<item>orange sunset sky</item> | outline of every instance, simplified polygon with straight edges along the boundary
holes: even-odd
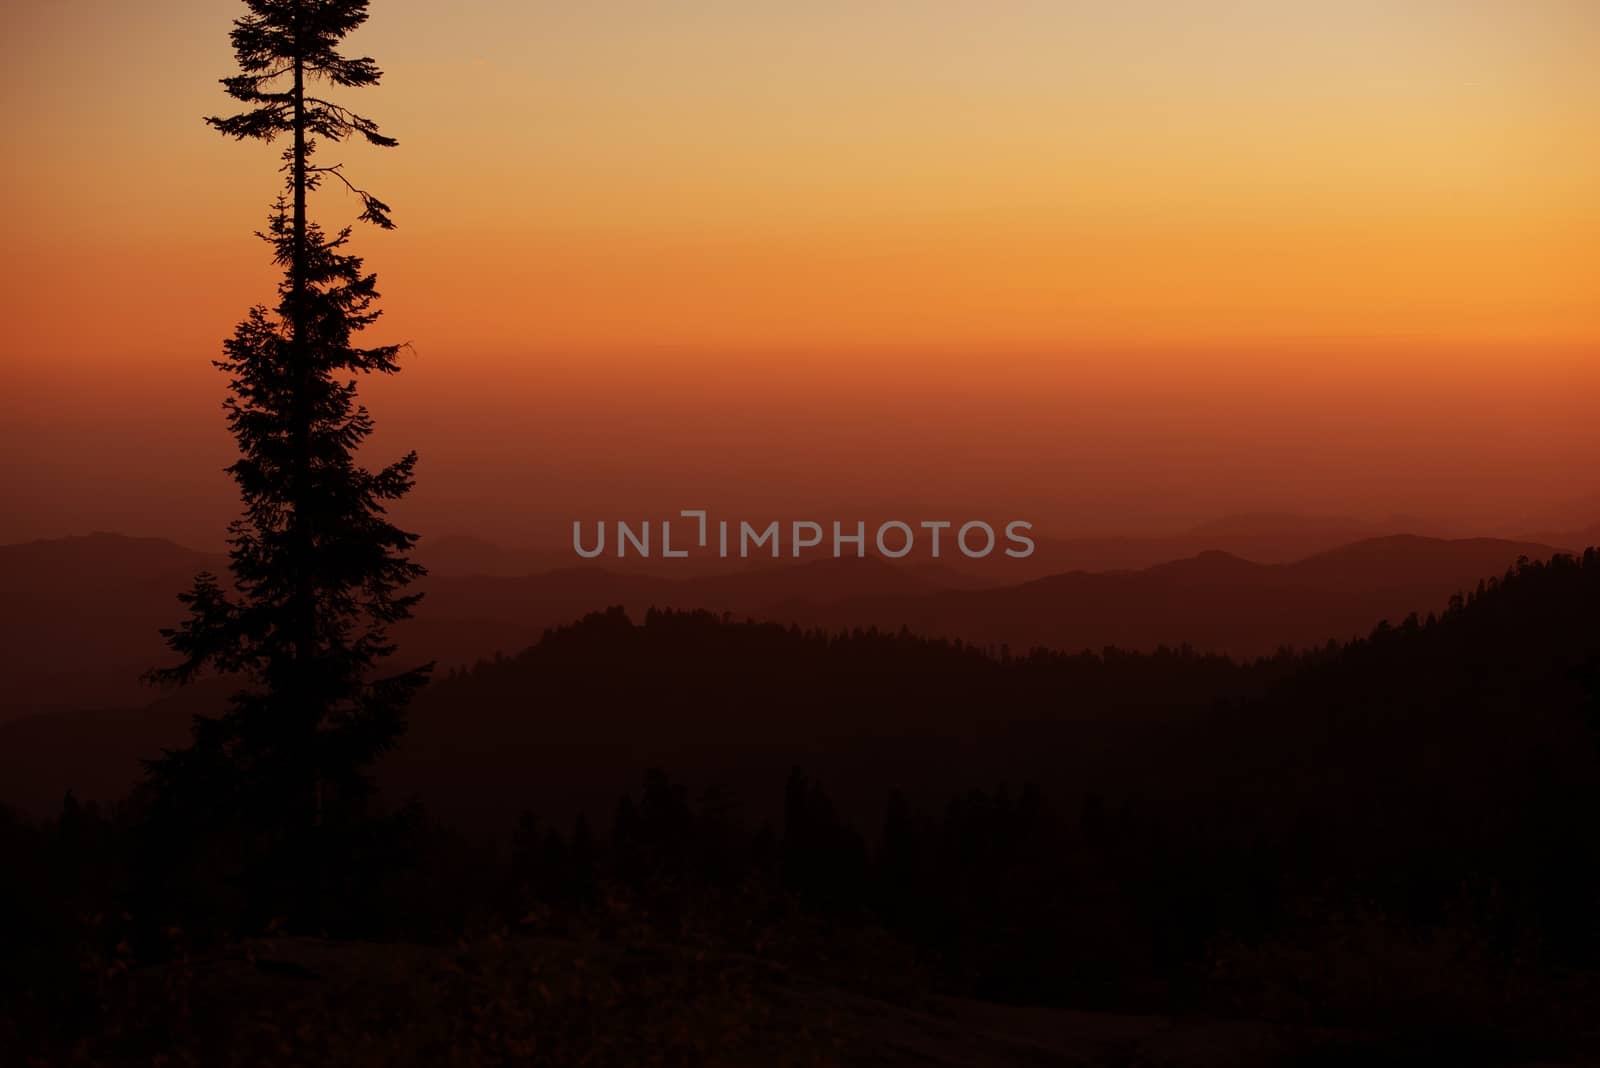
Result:
[[[1584,0],[1267,2],[948,0],[681,3],[373,0],[371,23],[348,42],[385,68],[384,85],[340,98],[380,121],[399,149],[326,148],[395,208],[398,231],[358,230],[356,245],[379,275],[387,315],[371,337],[414,343],[402,376],[370,388],[382,456],[418,448],[420,484],[401,517],[423,533],[471,532],[513,544],[562,537],[568,522],[703,507],[728,515],[1032,518],[1051,531],[1148,533],[1244,509],[1422,517],[1453,529],[1513,532],[1600,520],[1600,4]],[[231,72],[231,0],[11,0],[0,15],[7,154],[0,348],[0,541],[109,529],[216,545],[235,510],[220,375],[207,363],[250,304],[273,296],[265,246],[251,238],[277,188],[277,147],[226,142],[200,120],[231,109],[215,79]],[[325,226],[355,219],[356,201],[330,188],[312,206]]]

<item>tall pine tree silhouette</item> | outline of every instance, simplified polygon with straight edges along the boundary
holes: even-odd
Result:
[[[191,612],[183,625],[163,632],[182,663],[151,673],[159,681],[183,683],[210,669],[246,680],[221,715],[196,717],[192,744],[149,763],[150,777],[162,802],[226,814],[281,841],[358,814],[369,787],[365,771],[404,731],[404,709],[432,665],[384,674],[379,664],[395,650],[385,628],[409,616],[420,595],[404,591],[424,570],[407,558],[416,538],[388,521],[385,507],[412,488],[415,453],[374,472],[357,463],[357,451],[374,426],[355,393],[358,374],[397,372],[399,346],[359,347],[354,336],[377,320],[375,278],[347,248],[349,226],[330,238],[307,216],[307,196],[332,177],[360,199],[362,219],[390,230],[389,206],[349,181],[340,164],[314,165],[317,142],[360,138],[376,146],[395,146],[373,121],[328,98],[336,90],[374,85],[382,75],[372,59],[341,56],[337,46],[368,17],[366,0],[247,0],[248,14],[235,21],[231,36],[241,73],[221,81],[245,111],[205,121],[232,139],[289,140],[282,157],[285,183],[262,236],[283,272],[275,308],[253,307],[215,365],[232,377],[225,411],[241,455],[228,469],[241,493],[244,514],[230,526],[232,584],[204,572],[181,598]]]

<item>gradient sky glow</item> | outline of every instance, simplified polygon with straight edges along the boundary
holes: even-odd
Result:
[[[841,508],[885,502],[1036,514],[1062,529],[1145,530],[1239,509],[1424,513],[1487,526],[1533,522],[1599,490],[1600,419],[1600,5],[1587,0],[1099,3],[975,0],[548,4],[374,0],[372,22],[350,42],[386,69],[385,85],[347,98],[402,141],[399,150],[329,149],[396,209],[398,232],[357,234],[386,296],[382,337],[415,343],[407,373],[373,391],[382,449],[417,446],[425,460],[410,520],[426,529],[533,539],[551,519],[699,505]],[[110,528],[211,543],[232,511],[219,377],[206,363],[248,305],[272,295],[264,247],[250,238],[275,190],[276,147],[224,142],[199,121],[229,108],[215,80],[232,69],[226,29],[241,6],[224,0],[13,0],[0,15],[0,80],[6,100],[5,263],[0,269],[0,442],[8,459],[0,540]],[[328,189],[313,207],[326,225],[355,217],[354,200]]]

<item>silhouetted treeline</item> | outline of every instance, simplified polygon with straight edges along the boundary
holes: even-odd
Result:
[[[899,788],[915,801],[936,800],[969,783],[1071,780],[1074,790],[1130,786],[1165,762],[1176,729],[1225,701],[1244,700],[1297,669],[1309,658],[1290,654],[1245,665],[1185,648],[1134,654],[1112,649],[1071,654],[1040,650],[1024,654],[871,629],[835,632],[732,620],[703,612],[649,611],[637,625],[619,608],[547,632],[537,646],[438,679],[420,699],[408,738],[383,766],[382,781],[393,796],[421,793],[437,817],[504,837],[513,812],[529,806],[569,820],[577,810],[601,810],[650,767],[666,767],[698,786],[719,785],[763,818],[777,818],[777,795],[768,788],[799,764],[828,782],[841,811],[856,822],[876,820],[886,789]]]

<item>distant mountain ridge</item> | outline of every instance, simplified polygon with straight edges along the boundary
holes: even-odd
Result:
[[[7,609],[0,613],[0,662],[7,688],[0,700],[0,719],[28,712],[150,700],[154,694],[139,684],[139,675],[169,655],[157,630],[182,618],[176,595],[190,586],[197,571],[226,572],[226,556],[196,551],[159,538],[143,538],[98,532],[87,535],[0,546],[0,597]]]
[[[1252,512],[1221,516],[1170,535],[1130,535],[1062,536],[1035,529],[1036,550],[1031,558],[974,560],[948,553],[938,561],[922,559],[923,564],[948,576],[950,585],[1008,584],[1069,570],[1098,571],[1149,566],[1211,550],[1227,551],[1260,563],[1286,562],[1357,540],[1438,527],[1413,517],[1395,516],[1381,522],[1287,512]],[[566,544],[511,547],[473,536],[449,535],[423,539],[416,557],[436,575],[517,577],[572,566],[581,562]],[[594,562],[613,570],[678,578],[734,573],[771,566],[770,559],[730,560],[696,556],[670,563],[661,559],[618,558],[609,554]]]
[[[1546,545],[1495,539],[1450,540],[1407,535],[1369,539],[1287,564],[1259,564],[1222,551],[1210,551],[1144,569],[1100,572],[1072,571],[1009,587],[969,591],[947,591],[923,597],[859,596],[811,610],[791,604],[781,613],[812,625],[832,627],[866,625],[951,636],[986,646],[1006,646],[1017,652],[1036,646],[1070,650],[1108,646],[1135,649],[1185,645],[1244,657],[1266,655],[1283,646],[1308,647],[1354,637],[1384,618],[1397,623],[1408,614],[1443,610],[1452,595],[1471,588],[1482,578],[1501,574],[1522,557],[1544,560],[1562,550]]]
[[[1223,550],[1207,550],[1139,568],[1066,570],[1003,584],[975,579],[952,560],[894,563],[875,557],[776,562],[713,575],[677,578],[621,572],[599,562],[514,577],[434,574],[422,584],[427,596],[419,617],[396,630],[407,656],[453,664],[517,651],[536,642],[545,630],[614,604],[638,613],[655,605],[834,628],[869,626],[947,636],[989,646],[1142,649],[1182,644],[1244,656],[1268,653],[1282,645],[1314,645],[1362,632],[1380,619],[1441,609],[1451,595],[1505,570],[1523,555],[1538,559],[1576,546],[1493,539],[1446,539],[1393,535],[1351,543],[1287,563],[1259,563]],[[0,649],[9,685],[0,705],[0,719],[41,711],[143,703],[155,696],[137,682],[141,672],[170,658],[157,631],[183,617],[176,597],[201,569],[226,574],[226,558],[157,539],[101,534],[0,546],[0,593],[14,608],[0,619]]]

